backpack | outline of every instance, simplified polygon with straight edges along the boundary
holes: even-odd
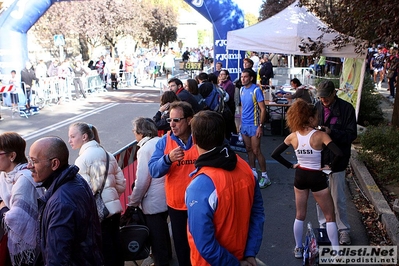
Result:
[[[210,109],[212,110],[222,114],[226,108],[228,108],[226,104],[225,105],[225,101],[228,101],[228,97],[227,100],[225,100],[228,95],[223,89],[217,86],[215,86],[213,90],[217,92],[213,94],[213,97],[211,102],[213,107],[213,108]]]
[[[120,237],[121,248],[123,256],[124,261],[131,261],[140,260],[144,259],[148,257],[150,253],[150,245],[149,230],[146,225],[146,221],[145,216],[142,211],[139,207],[129,207],[121,218]]]

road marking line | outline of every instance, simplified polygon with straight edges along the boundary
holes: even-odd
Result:
[[[105,105],[87,112],[67,119],[52,125],[46,127],[41,129],[38,131],[23,136],[23,138],[27,141],[31,139],[36,138],[42,135],[55,130],[73,122],[80,120],[83,118],[87,117],[100,112],[116,106],[120,104],[118,103],[111,103],[106,105]]]

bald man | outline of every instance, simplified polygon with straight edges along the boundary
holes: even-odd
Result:
[[[103,265],[103,257],[101,253],[101,230],[95,200],[91,190],[87,183],[78,173],[79,167],[68,164],[69,152],[65,142],[61,139],[57,137],[45,137],[34,142],[30,148],[28,160],[28,168],[32,172],[32,176],[35,182],[40,182],[42,187],[46,189],[45,195],[38,199],[39,211],[39,250],[36,258],[35,265]]]

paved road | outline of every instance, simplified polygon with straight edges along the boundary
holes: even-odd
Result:
[[[56,135],[67,141],[68,125],[76,121],[84,121],[98,126],[101,142],[109,151],[115,152],[135,139],[131,131],[131,121],[137,116],[153,117],[159,106],[159,89],[146,86],[132,89],[127,89],[92,95],[85,101],[66,102],[59,105],[47,106],[37,115],[27,118],[19,117],[11,118],[9,110],[2,110],[3,121],[0,121],[0,133],[7,131],[16,131],[23,135],[27,141],[29,147],[34,140],[43,136]],[[292,265],[302,265],[301,261],[294,258],[293,254],[294,242],[292,231],[292,226],[295,215],[295,206],[293,188],[294,171],[285,168],[270,158],[270,154],[277,145],[283,141],[283,136],[264,136],[262,140],[262,150],[267,159],[268,167],[268,173],[272,181],[272,185],[262,191],[266,216],[262,246],[258,258],[258,264],[271,266]],[[352,245],[368,245],[368,240],[359,215],[352,202],[348,199],[350,222],[352,226]],[[317,224],[314,201],[310,196],[308,207],[308,215],[305,222],[311,221],[316,228]],[[71,151],[70,164],[75,160],[78,151]],[[292,150],[286,153],[288,160],[294,160],[294,154]],[[178,264],[173,260],[173,266]],[[133,265],[127,262],[126,265]]]

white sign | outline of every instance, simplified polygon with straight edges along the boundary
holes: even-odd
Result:
[[[63,46],[65,45],[65,41],[63,35],[54,35],[54,42],[55,46]]]

